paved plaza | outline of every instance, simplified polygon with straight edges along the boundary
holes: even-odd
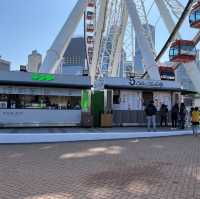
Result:
[[[189,136],[175,137],[135,140],[105,141],[95,142],[84,142],[51,144],[7,145],[0,145],[0,199],[200,199],[200,137],[196,138]]]

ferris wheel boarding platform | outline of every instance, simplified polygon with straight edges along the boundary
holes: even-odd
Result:
[[[0,129],[0,144],[19,144],[42,143],[55,143],[68,142],[91,141],[113,140],[128,139],[134,139],[155,138],[162,137],[177,136],[181,136],[192,135],[192,131],[190,129],[182,130],[159,129],[155,132],[149,132],[144,128],[123,128],[101,129],[102,128],[96,129],[84,129],[74,128],[70,129],[58,128],[45,128],[43,129],[32,128],[28,129]]]

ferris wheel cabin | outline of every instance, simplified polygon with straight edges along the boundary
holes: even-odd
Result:
[[[90,11],[88,11],[86,15],[87,19],[87,20],[91,20],[94,19],[95,15],[94,16],[94,12]]]
[[[173,67],[171,67],[159,66],[159,71],[161,79],[161,80],[165,80],[174,81],[175,79],[175,71]]]
[[[88,7],[93,8],[97,5],[96,4],[95,0],[89,0],[88,3]]]
[[[175,40],[171,45],[169,53],[169,58],[171,62],[175,62],[186,63],[191,62],[196,60],[196,50],[194,42],[190,40]]]
[[[195,3],[190,14],[189,19],[190,26],[193,28],[198,28],[199,30],[200,26],[200,1],[197,1],[199,2]]]

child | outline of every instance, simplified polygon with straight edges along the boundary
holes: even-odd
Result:
[[[198,107],[195,107],[195,108],[192,113],[192,123],[193,135],[196,136],[198,135],[198,131],[200,118],[200,113]]]

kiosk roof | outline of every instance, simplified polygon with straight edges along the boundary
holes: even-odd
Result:
[[[34,86],[53,87],[73,88],[82,89],[87,89],[91,88],[91,82],[89,77],[87,76],[78,76],[74,75],[66,76],[68,75],[48,74],[34,73],[13,71],[14,72],[1,72],[0,75],[0,84],[3,85],[19,85]]]

